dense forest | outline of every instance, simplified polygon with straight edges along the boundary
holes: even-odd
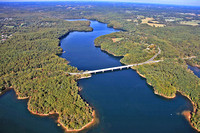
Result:
[[[121,60],[122,63],[127,64],[133,64],[147,61],[149,59],[158,52],[158,49],[156,45],[151,43],[148,44],[145,39],[141,36],[134,36],[133,34],[126,32],[116,32],[118,33],[114,33],[107,35],[101,36],[95,39],[95,46],[100,46],[102,50],[104,50],[116,56],[123,56],[123,58]]]
[[[121,29],[120,32],[110,34],[99,37],[95,40],[95,45],[108,52],[116,56],[122,56],[121,63],[128,64],[143,62],[149,59],[158,52],[158,46],[162,52],[156,59],[161,59],[165,61],[133,68],[147,78],[147,82],[153,86],[156,93],[168,97],[174,97],[177,90],[192,100],[195,108],[192,113],[191,122],[196,129],[200,130],[200,81],[192,72],[188,70],[186,62],[193,65],[200,65],[200,11],[198,7],[190,7],[141,4],[119,3],[105,3],[103,2],[97,3],[55,2],[43,4],[39,3],[16,3],[12,4],[6,3],[0,3],[0,25],[1,29],[0,58],[0,92],[10,87],[14,88],[20,98],[29,97],[29,110],[38,114],[44,114],[52,112],[58,112],[60,121],[63,124],[69,129],[78,129],[92,120],[92,108],[86,103],[82,99],[78,94],[78,89],[76,81],[79,77],[67,75],[65,71],[77,72],[77,69],[68,65],[66,60],[58,57],[58,54],[62,52],[62,48],[58,47],[60,37],[71,31],[89,31],[93,30],[89,26],[89,21],[75,22],[69,22],[62,20],[68,18],[83,18],[97,20],[117,29]],[[183,60],[188,57],[197,57],[190,60]]]

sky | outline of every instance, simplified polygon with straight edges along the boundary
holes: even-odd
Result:
[[[105,1],[120,2],[127,2],[142,3],[149,3],[162,4],[166,4],[181,5],[196,6],[200,6],[200,0],[0,0],[0,2],[17,2],[32,1]]]

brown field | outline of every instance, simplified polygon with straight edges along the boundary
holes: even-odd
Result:
[[[162,24],[158,24],[150,23],[146,23],[149,25],[153,27],[153,26],[158,27],[164,27],[166,25]]]
[[[164,27],[166,25],[162,24],[159,24],[159,22],[154,20],[153,18],[145,18],[147,19],[142,19],[142,24],[149,24],[147,25],[154,27],[152,26],[159,27]],[[154,22],[152,23],[148,23],[148,21]]]
[[[126,19],[126,21],[131,22],[133,20],[131,19]]]
[[[197,23],[200,23],[200,20],[193,20],[191,21],[181,21],[180,24],[185,25],[198,26],[199,24]]]
[[[123,38],[112,38],[112,41],[115,42],[121,41]]]
[[[142,23],[146,24],[145,23],[147,24],[149,20],[150,21],[155,20],[152,18],[144,18],[146,19],[142,19]]]

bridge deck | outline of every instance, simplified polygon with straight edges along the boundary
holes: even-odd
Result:
[[[127,65],[122,66],[107,68],[95,70],[87,71],[80,73],[68,73],[71,75],[86,74],[91,74],[96,73],[109,71],[120,70],[126,68],[127,68],[127,69],[132,67],[135,66],[146,64],[155,63],[162,61],[164,60],[157,60],[155,61],[147,61],[142,63]]]
[[[159,60],[153,61],[161,52],[160,48],[158,46],[158,50],[159,50],[157,54],[156,54],[150,59],[145,62],[134,64],[121,66],[108,68],[101,69],[95,70],[87,71],[80,73],[67,73],[71,75],[88,74],[91,74],[101,72],[111,71],[125,69],[123,68],[127,68],[127,69],[132,67],[135,66],[147,64],[160,62],[164,60]],[[182,58],[184,59],[188,59],[197,58],[194,56],[190,56],[192,57]]]

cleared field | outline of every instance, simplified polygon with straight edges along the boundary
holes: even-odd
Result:
[[[121,41],[121,40],[125,38],[112,38],[112,41],[115,42]]]
[[[153,26],[158,27],[164,27],[166,25],[162,24],[150,23],[146,23],[149,25],[153,27]]]
[[[6,26],[4,27],[10,28],[14,28],[14,26]]]
[[[153,27],[153,26],[158,27],[164,27],[165,25],[163,24],[159,24],[159,22],[154,20],[153,18],[144,18],[146,19],[142,19],[142,24],[147,24]],[[149,23],[150,20],[151,23]]]
[[[131,19],[126,19],[126,21],[131,22],[133,20]]]
[[[146,23],[147,25],[148,21],[150,21],[155,20],[152,18],[144,18],[146,19],[142,19],[142,23]]]
[[[193,20],[191,21],[181,21],[180,24],[185,25],[198,26],[200,22],[200,20]]]

